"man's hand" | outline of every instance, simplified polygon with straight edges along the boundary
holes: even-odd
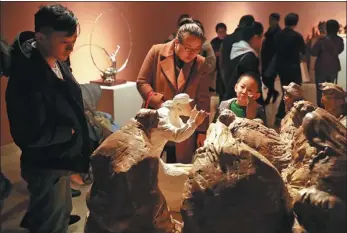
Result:
[[[206,134],[198,133],[197,138],[197,146],[198,148],[203,146],[204,144],[205,139],[206,141]]]
[[[72,136],[75,132],[74,129],[72,129]]]
[[[248,96],[248,99],[246,111],[246,118],[248,119],[252,119],[256,118],[257,113],[257,109],[259,106],[259,105],[252,96]]]

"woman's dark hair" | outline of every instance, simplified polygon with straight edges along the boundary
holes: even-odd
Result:
[[[299,15],[295,13],[290,13],[286,15],[285,20],[285,26],[296,26],[298,23],[299,19]]]
[[[250,27],[245,27],[242,34],[242,40],[249,42],[252,38],[252,37],[256,35],[260,36],[262,35],[264,30],[263,25],[259,22],[255,21]]]
[[[205,41],[204,31],[203,30],[193,19],[189,18],[183,18],[179,24],[180,26],[177,32],[177,37],[180,43],[182,43],[184,34],[187,33],[200,39],[203,41]]]
[[[217,32],[219,28],[225,28],[223,29],[227,30],[227,26],[223,23],[218,23],[215,28],[216,33]]]
[[[331,19],[326,22],[326,30],[327,34],[333,35],[337,35],[337,34],[339,31],[340,26],[338,22],[338,21]]]
[[[53,5],[49,5],[41,6],[39,10],[35,15],[35,32],[42,32],[46,34],[50,34],[51,30],[56,31],[66,31],[70,37],[72,35],[76,32],[78,25],[78,20],[74,13],[65,7],[59,4],[55,4]]]

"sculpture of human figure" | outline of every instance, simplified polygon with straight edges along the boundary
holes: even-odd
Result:
[[[324,82],[319,84],[319,87],[322,92],[321,104],[325,107],[323,108],[335,117],[346,127],[347,119],[346,101],[347,93],[344,89],[337,85],[333,83]]]
[[[195,106],[192,110],[191,104],[194,100],[190,98],[188,94],[182,93],[177,95],[171,100],[165,101],[162,105],[162,107],[158,109],[159,119],[159,123],[157,128],[152,131],[151,136],[151,142],[153,145],[153,151],[159,158],[161,154],[165,145],[168,141],[181,142],[185,140],[191,136],[199,125],[200,125],[209,114],[203,110],[197,111]],[[185,124],[179,116],[184,116],[189,117],[188,121]]]
[[[293,206],[293,210],[300,225],[305,230],[297,232],[320,233],[343,233],[347,232],[346,211],[346,198],[347,191],[346,187],[347,173],[346,165],[347,159],[346,152],[347,136],[345,127],[341,125],[338,119],[330,114],[325,109],[317,108],[316,110],[306,115],[303,121],[302,126],[304,134],[310,145],[316,148],[316,152],[309,164],[309,175],[307,181],[294,199]]]
[[[101,232],[100,229],[108,229],[104,233],[115,232],[123,226],[129,229],[141,228],[141,226],[131,226],[132,216],[123,220],[122,218],[126,214],[126,210],[122,210],[120,200],[125,194],[121,192],[128,192],[128,188],[120,189],[125,181],[116,178],[125,175],[130,178],[125,182],[129,182],[131,188],[130,193],[132,202],[139,202],[144,201],[142,197],[150,195],[151,199],[147,199],[146,210],[150,210],[157,205],[162,206],[160,210],[164,213],[153,220],[164,223],[166,220],[167,212],[165,199],[162,196],[161,192],[157,190],[151,194],[146,191],[139,196],[133,190],[135,185],[138,180],[131,180],[132,174],[143,174],[141,173],[152,174],[148,177],[142,175],[144,180],[138,188],[143,187],[147,187],[146,184],[156,182],[157,176],[160,190],[162,186],[168,184],[176,188],[175,195],[176,206],[180,207],[181,196],[183,191],[183,186],[191,166],[187,165],[167,164],[159,159],[165,145],[168,140],[177,142],[182,141],[191,136],[199,125],[204,121],[208,114],[204,111],[197,111],[196,108],[192,109],[190,105],[192,101],[188,95],[183,93],[175,96],[173,100],[169,100],[163,103],[162,107],[157,110],[141,109],[134,119],[127,125],[108,137],[93,154],[91,160],[95,181],[87,197],[87,204],[90,214],[88,214],[85,233]],[[153,165],[145,167],[138,165],[148,157],[153,158]],[[187,123],[183,123],[179,116],[189,116]],[[145,123],[149,121],[154,122],[151,117],[159,120],[152,124]],[[150,212],[139,214],[138,218],[142,218]],[[162,228],[162,225],[154,224],[156,228]],[[113,169],[107,171],[110,164]],[[157,204],[154,198],[160,198]],[[169,201],[167,205],[172,209]],[[166,224],[173,225],[170,221]],[[111,171],[115,175],[109,175]],[[177,188],[176,182],[181,188]],[[163,195],[166,198],[164,189]],[[127,204],[123,199],[124,205]]]
[[[158,127],[153,129],[151,133],[150,139],[152,146],[152,156],[160,157],[163,151],[165,145],[168,141],[172,141],[178,143],[186,140],[195,132],[197,127],[204,122],[205,119],[209,114],[203,110],[197,111],[195,106],[192,110],[191,104],[194,100],[190,98],[188,94],[180,93],[175,96],[172,100],[168,100],[163,103],[161,108],[157,109],[159,116],[159,122]],[[161,190],[167,201],[169,208],[173,211],[179,212],[181,199],[181,195],[183,191],[184,183],[191,168],[191,164],[174,163],[174,164],[165,163],[162,159],[160,159],[159,174],[158,173],[159,181],[159,187]],[[190,117],[185,124],[179,116],[183,116]]]
[[[86,202],[89,212],[87,216],[84,233],[129,233],[133,232],[150,233],[176,233],[180,232],[180,224],[173,219],[168,210],[165,199],[158,187],[158,175],[159,159],[152,156],[152,147],[150,140],[152,130],[157,127],[159,120],[158,111],[149,109],[140,109],[136,116],[126,125],[105,139],[97,149],[93,153],[91,157],[91,163],[93,170],[94,178],[94,182],[86,198]]]
[[[283,99],[285,106],[285,111],[287,112],[293,107],[295,102],[300,100],[304,100],[302,88],[297,84],[293,82],[292,82],[287,86],[283,86],[284,92]]]
[[[287,86],[283,86],[283,99],[285,107],[285,111],[286,115],[285,116],[281,121],[280,133],[281,137],[285,140],[293,140],[295,133],[300,126],[296,124],[294,120],[293,120],[297,115],[300,108],[297,104],[296,106],[298,107],[294,107],[296,103],[298,103],[301,101],[306,102],[302,104],[306,106],[308,106],[311,104],[307,101],[302,101],[304,100],[302,88],[297,84],[293,82],[292,82]],[[304,116],[303,114],[302,119]],[[302,105],[301,103],[300,106]]]

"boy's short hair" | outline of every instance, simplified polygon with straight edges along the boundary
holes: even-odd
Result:
[[[243,77],[247,77],[245,76],[252,78],[255,82],[256,80],[256,82],[258,86],[257,91],[260,92],[261,92],[261,88],[260,75],[257,74],[253,72],[248,72],[241,74],[236,84],[237,84],[241,81]]]

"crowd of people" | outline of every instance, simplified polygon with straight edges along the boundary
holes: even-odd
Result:
[[[264,34],[264,26],[251,15],[242,16],[234,33],[228,34],[226,23],[218,23],[215,28],[217,37],[208,42],[206,38],[203,23],[185,14],[179,17],[176,31],[162,44],[153,45],[148,52],[140,69],[137,79],[137,88],[143,99],[143,108],[152,109],[168,121],[172,121],[170,127],[163,126],[167,140],[163,140],[155,154],[167,153],[167,163],[191,163],[194,152],[203,145],[210,122],[207,116],[211,110],[211,96],[218,96],[220,104],[216,115],[211,117],[216,119],[223,109],[229,109],[238,117],[256,120],[266,125],[265,105],[275,101],[280,96],[274,87],[275,78],[279,76],[285,94],[277,113],[277,125],[284,117],[292,89],[299,90],[302,83],[301,64],[308,50],[302,35],[295,30],[299,22],[299,16],[293,12],[285,16],[285,28],[281,29],[279,25],[281,17],[278,13],[272,13],[269,17],[269,29]],[[90,144],[89,129],[81,90],[71,71],[69,58],[77,39],[78,19],[72,11],[59,4],[42,6],[35,15],[35,30],[20,33],[6,54],[10,59],[2,67],[3,74],[9,78],[6,94],[6,102],[11,134],[16,144],[21,150],[21,176],[26,181],[30,197],[29,206],[21,225],[32,233],[66,233],[69,225],[79,221],[79,216],[71,215],[72,207],[72,197],[80,194],[78,190],[72,190],[70,184],[70,173],[88,173],[90,169],[90,157],[94,149]],[[321,83],[336,83],[337,75],[341,68],[338,56],[344,49],[343,40],[338,36],[339,24],[336,20],[327,20],[326,25],[326,33],[309,49],[311,54],[310,69],[317,85],[318,103],[337,118],[346,118],[345,108],[336,107],[336,102],[331,103],[329,98],[339,92],[339,104],[344,106],[346,93],[340,88]],[[177,107],[181,117],[168,114],[166,109],[171,100],[175,103],[180,102],[197,108],[182,109],[183,104]],[[9,195],[9,181],[0,173],[0,187],[7,191],[0,195],[2,200]],[[262,88],[263,84],[269,89],[267,99],[263,99]]]

